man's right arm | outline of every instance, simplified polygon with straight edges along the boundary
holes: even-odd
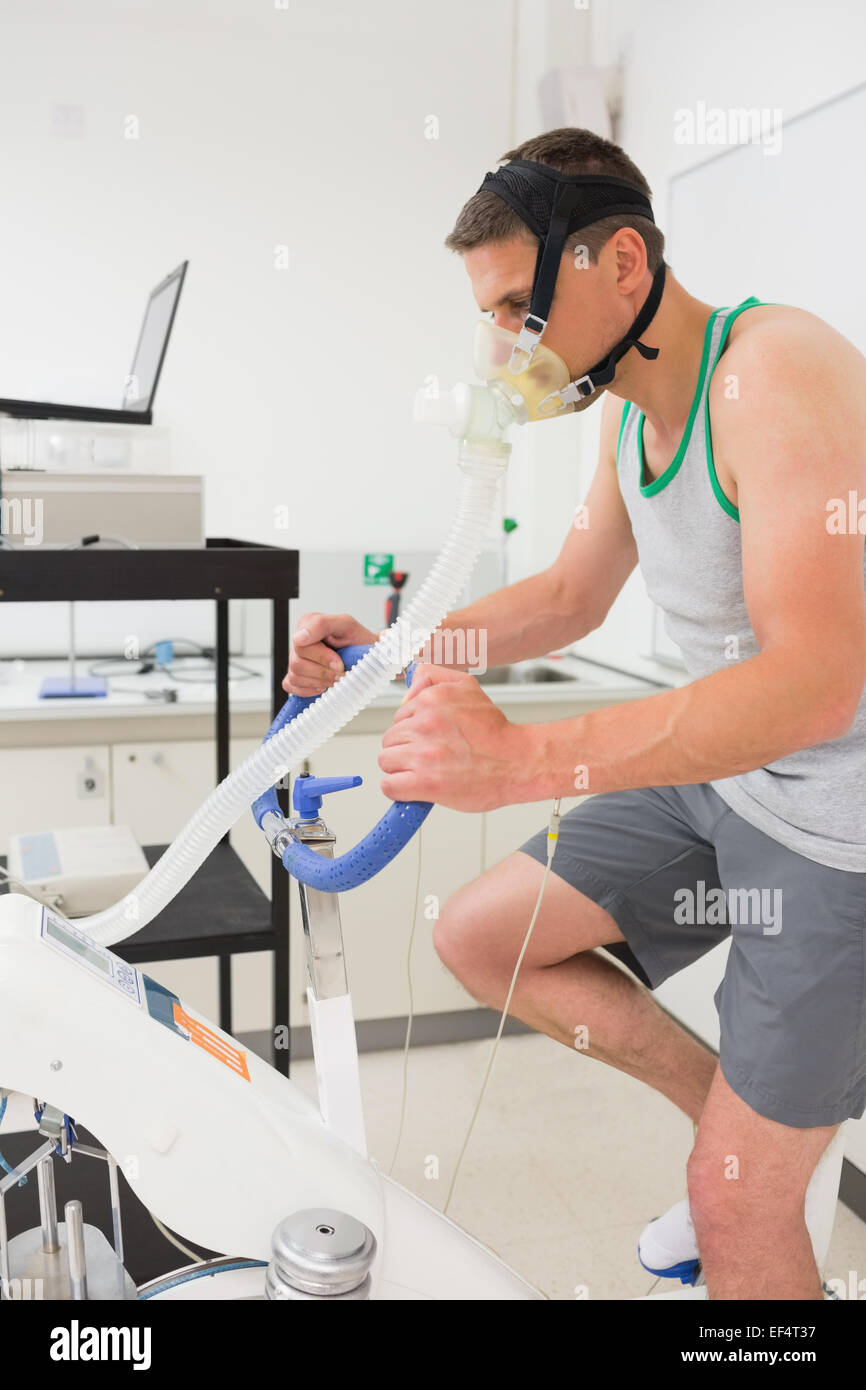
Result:
[[[485,660],[488,666],[512,663],[561,649],[599,627],[637,562],[637,550],[616,475],[616,448],[623,402],[607,392],[604,398],[598,464],[588,495],[553,564],[543,572],[493,592],[462,609],[449,613],[437,631],[464,634],[463,639],[431,638],[431,657],[435,664],[472,669],[468,654],[479,651],[479,637],[469,638],[469,633],[486,632]]]

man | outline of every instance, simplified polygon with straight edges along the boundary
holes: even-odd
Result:
[[[711,1299],[821,1299],[822,1289],[804,1219],[804,1196],[814,1168],[840,1123],[866,1109],[866,615],[863,536],[841,500],[866,495],[866,359],[842,336],[809,312],[752,300],[719,310],[692,297],[665,266],[645,179],[620,148],[584,130],[562,129],[522,144],[464,207],[446,244],[462,256],[477,304],[516,345],[512,365],[529,370],[536,347],[557,353],[572,381],[554,404],[579,411],[603,394],[600,458],[586,502],[587,526],[570,530],[551,568],[448,616],[443,629],[486,628],[489,664],[517,661],[564,647],[598,627],[637,562],[694,679],[680,689],[548,724],[512,726],[470,674],[422,664],[381,748],[382,790],[394,800],[430,800],[465,812],[590,792],[591,797],[563,816],[553,867],[510,1006],[513,1016],[571,1047],[578,1024],[588,1029],[588,1052],[657,1088],[695,1120],[698,1132],[687,1170],[688,1195],[660,1235],[668,1249],[695,1239]],[[543,831],[447,901],[434,930],[438,955],[479,1001],[501,1010],[542,879],[547,834]],[[731,953],[716,1000],[721,1024],[720,1059],[667,1016],[648,992],[731,933]],[[286,688],[311,695],[332,680],[333,646],[376,638],[346,615],[307,615],[297,633]],[[622,181],[622,206],[599,197]]]

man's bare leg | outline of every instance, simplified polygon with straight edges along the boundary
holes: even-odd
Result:
[[[551,871],[508,1013],[573,1050],[578,1039],[584,1052],[651,1085],[698,1122],[716,1070],[717,1056],[669,1017],[637,979],[594,952],[594,948],[625,940],[613,917]],[[447,900],[434,929],[434,945],[443,962],[478,1001],[501,1011],[536,902],[545,867],[528,855],[518,850]]]
[[[696,1233],[710,1300],[823,1300],[822,1284],[805,1218],[805,1195],[819,1158],[838,1129],[838,1125],[800,1129],[787,1126],[756,1113],[731,1089],[718,1068],[699,1126],[697,1140],[688,1164],[689,1207]]]

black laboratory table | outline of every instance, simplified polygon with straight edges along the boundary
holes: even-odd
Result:
[[[210,600],[215,603],[216,637],[215,781],[219,783],[229,774],[229,600],[265,598],[272,604],[272,718],[287,699],[281,684],[289,663],[289,601],[298,597],[298,551],[229,538],[208,538],[203,546],[187,548],[95,549],[0,548],[0,613],[4,602],[187,600]],[[273,1065],[289,1076],[289,878],[275,856],[273,860],[270,904],[225,837],[173,902],[153,922],[115,948],[117,954],[131,963],[216,956],[219,962],[219,1027],[232,1034],[231,959],[233,954],[269,950],[273,953]],[[154,864],[166,846],[144,847],[149,863]],[[287,792],[281,788],[277,794],[283,813],[288,814]]]

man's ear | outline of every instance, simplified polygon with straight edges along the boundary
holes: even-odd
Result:
[[[617,288],[624,295],[632,294],[639,289],[649,271],[646,246],[637,229],[626,227],[618,230],[602,250],[601,256],[612,246],[615,259]]]

